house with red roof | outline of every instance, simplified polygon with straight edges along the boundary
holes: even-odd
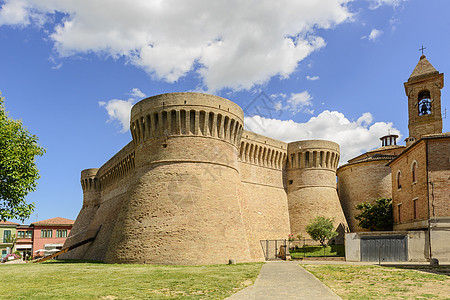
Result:
[[[17,240],[15,246],[15,250],[16,250],[20,252],[23,258],[26,258],[33,255],[33,232],[34,228],[30,225],[25,225],[23,224],[16,227],[17,233],[16,232]]]
[[[52,254],[58,250],[62,249],[62,247],[71,230],[75,220],[66,219],[61,217],[59,217],[49,219],[36,222],[30,224],[30,228],[32,228],[32,248],[34,256],[44,256]]]
[[[0,260],[4,258],[5,256],[13,251],[12,246],[13,248],[13,244],[11,241],[11,237],[16,234],[16,227],[20,225],[20,224],[8,221],[1,221],[0,219],[0,252],[1,256]]]

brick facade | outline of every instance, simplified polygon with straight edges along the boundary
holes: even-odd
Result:
[[[401,155],[396,159],[390,163],[392,174],[397,174],[392,178],[393,190],[394,229],[402,230],[424,228],[428,227],[427,218],[450,218],[450,134],[441,134],[443,135],[427,136],[418,141],[409,148]],[[416,173],[416,181],[413,180],[413,166],[417,166]],[[401,188],[398,188],[397,179],[400,173]]]

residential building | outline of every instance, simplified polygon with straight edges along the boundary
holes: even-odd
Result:
[[[45,256],[51,254],[57,250],[63,249],[62,247],[71,230],[74,223],[74,220],[59,217],[49,219],[31,223],[30,227],[33,228],[32,238],[33,250],[33,256]]]
[[[30,225],[18,225],[16,229],[17,229],[17,241],[15,246],[15,250],[19,251],[24,259],[28,257],[33,255],[33,227]]]
[[[13,244],[11,241],[11,237],[16,234],[16,227],[20,224],[8,221],[0,221],[0,247],[1,259],[2,259],[8,254],[12,252],[13,250],[12,248]]]

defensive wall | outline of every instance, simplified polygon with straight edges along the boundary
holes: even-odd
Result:
[[[247,131],[244,131],[241,141],[239,160],[241,185],[240,186],[240,199],[242,215],[250,244],[250,250],[252,257],[262,260],[265,258],[260,244],[260,240],[286,238],[290,232],[289,227],[289,216],[285,183],[285,174],[284,167],[287,155],[287,143],[279,141]]]
[[[243,111],[237,104],[217,96],[195,93],[170,93],[147,98],[134,105],[131,112],[130,130],[133,140],[99,169],[89,169],[82,171],[81,180],[84,198],[83,205],[66,246],[82,240],[85,233],[101,228],[95,241],[65,254],[63,258],[84,259],[95,259],[107,262],[124,263],[187,264],[206,264],[227,263],[229,259],[235,259],[239,262],[262,261],[264,257],[260,243],[261,239],[286,239],[293,225],[305,235],[304,226],[315,215],[332,216],[339,225],[347,226],[336,193],[336,170],[339,159],[339,148],[337,144],[325,141],[303,141],[289,144],[244,130]],[[287,166],[288,157],[298,157],[297,161],[305,166]],[[297,183],[289,188],[290,180]],[[299,145],[303,145],[305,149],[299,151]],[[288,205],[288,199],[296,205]]]

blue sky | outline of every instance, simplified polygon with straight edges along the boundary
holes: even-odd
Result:
[[[234,1],[100,1],[8,0],[0,2],[0,90],[6,99],[6,109],[12,118],[21,119],[30,132],[36,135],[47,153],[36,161],[41,175],[37,190],[26,197],[37,205],[35,212],[27,222],[55,217],[75,219],[82,205],[82,192],[79,180],[81,170],[100,166],[132,139],[127,127],[129,107],[144,97],[168,92],[189,91],[207,92],[227,98],[246,108],[246,128],[285,141],[305,139],[331,139],[341,144],[342,164],[351,157],[379,146],[379,138],[389,131],[401,134],[400,145],[407,136],[407,101],[403,86],[418,62],[422,43],[426,48],[425,55],[439,72],[450,73],[450,18],[450,0],[400,0]],[[267,113],[255,114],[253,101],[262,92],[274,109]],[[442,91],[442,108],[448,107],[447,90],[446,86]],[[448,121],[444,118],[444,131],[449,131]]]

